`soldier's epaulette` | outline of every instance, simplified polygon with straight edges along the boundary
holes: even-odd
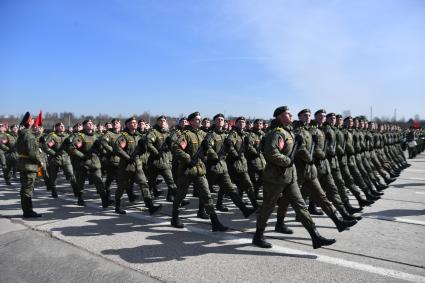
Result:
[[[127,138],[128,137],[128,133],[126,132],[122,132],[122,135],[126,137]]]
[[[284,129],[280,127],[276,127],[275,130],[277,132],[283,133],[284,131]]]

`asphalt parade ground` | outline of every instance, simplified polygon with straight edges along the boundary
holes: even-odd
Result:
[[[86,207],[77,206],[69,184],[61,174],[58,183],[59,199],[53,199],[40,178],[37,182],[33,198],[34,210],[44,215],[40,219],[22,220],[19,197],[20,180],[12,179],[12,186],[5,185],[4,178],[0,177],[0,282],[234,282],[425,282],[425,153],[408,162],[413,166],[404,170],[399,177],[385,192],[381,200],[363,210],[363,219],[348,231],[338,232],[329,218],[321,216],[313,216],[319,231],[324,236],[338,240],[334,245],[313,251],[308,233],[295,219],[293,209],[288,212],[287,223],[295,232],[291,235],[285,235],[274,232],[275,214],[271,217],[265,235],[273,245],[272,249],[265,250],[250,245],[255,228],[256,216],[245,219],[238,209],[227,198],[224,203],[230,208],[230,212],[217,212],[221,221],[230,228],[227,233],[211,232],[210,221],[196,218],[198,200],[192,197],[192,189],[188,195],[189,205],[182,209],[181,216],[186,228],[177,229],[170,226],[171,205],[161,196],[155,201],[163,204],[162,211],[150,217],[142,202],[131,203],[123,196],[123,208],[127,210],[127,215],[115,215],[113,207],[103,210],[94,187],[87,184],[85,189]],[[163,182],[160,186],[165,193],[166,188]],[[353,197],[351,204],[358,205]]]

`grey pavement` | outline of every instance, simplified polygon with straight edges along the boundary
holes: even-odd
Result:
[[[124,196],[124,205],[129,214],[122,216],[116,215],[112,208],[103,210],[92,186],[87,185],[86,195],[88,206],[84,208],[77,206],[69,184],[62,178],[58,187],[60,199],[52,199],[40,179],[34,194],[34,208],[44,217],[34,220],[22,220],[19,200],[19,184],[16,180],[12,186],[7,186],[0,180],[0,235],[0,282],[143,282],[157,280],[171,282],[235,282],[278,281],[297,282],[301,281],[328,282],[425,282],[425,154],[408,161],[413,165],[402,172],[401,176],[385,192],[383,198],[363,211],[363,219],[348,231],[338,233],[329,218],[318,216],[313,217],[322,236],[335,238],[338,242],[330,247],[313,250],[308,234],[300,224],[294,221],[294,211],[288,213],[288,225],[295,230],[293,235],[283,235],[274,232],[275,214],[270,220],[266,235],[275,246],[268,251],[250,245],[255,228],[255,214],[246,220],[234,205],[227,201],[230,212],[218,213],[222,222],[231,228],[229,232],[223,233],[211,232],[209,221],[196,218],[198,200],[187,195],[192,204],[182,209],[182,215],[186,229],[176,229],[170,226],[171,205],[161,197],[158,201],[165,205],[158,215],[150,217],[141,201],[131,205]]]

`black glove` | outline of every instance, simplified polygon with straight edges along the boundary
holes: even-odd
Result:
[[[247,136],[245,136],[243,141],[246,148],[247,147],[248,147],[250,143],[250,138]]]
[[[204,151],[207,151],[209,149],[210,145],[209,146],[208,140],[204,139],[201,143],[201,146]]]
[[[226,138],[224,141],[224,145],[228,147],[231,147],[233,144],[232,140],[230,138]]]

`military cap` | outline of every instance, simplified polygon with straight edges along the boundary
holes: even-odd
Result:
[[[126,124],[134,120],[137,121],[136,117],[133,116],[125,120],[125,124]]]
[[[239,116],[235,121],[236,123],[241,120],[246,121],[245,117],[241,116]]]
[[[255,119],[254,122],[254,124],[261,122],[263,122],[263,119]]]
[[[133,115],[132,119],[133,117],[135,121],[136,119],[137,123],[146,122],[144,119],[141,119],[137,121],[137,120]]]
[[[188,120],[190,121],[197,116],[200,116],[200,112],[197,111],[192,113],[188,116]]]
[[[374,121],[369,121],[368,123],[369,125],[374,124]]]
[[[357,121],[355,120],[359,121],[360,120],[359,116],[357,116],[353,118],[352,117],[353,121]]]
[[[56,123],[54,126],[57,127],[61,125],[62,124],[64,123],[61,122]]]
[[[337,119],[342,118],[344,117],[340,114],[337,114],[336,117]]]
[[[319,114],[323,114],[321,113],[326,114],[327,113],[326,110],[322,109],[317,110],[314,114],[315,116]]]
[[[157,121],[162,120],[160,119],[165,119],[166,121],[167,117],[164,115],[160,115],[157,119]]]
[[[306,108],[306,109],[301,110],[298,114],[298,116],[299,116],[305,113],[311,113],[311,110]]]
[[[111,120],[111,122],[112,124],[116,122],[120,122],[121,121],[117,118],[115,118]]]
[[[92,120],[91,119],[88,119],[84,120],[82,124],[83,126],[90,122],[92,122]]]
[[[353,119],[352,116],[348,116],[344,118],[344,122],[350,119]]]
[[[214,121],[215,119],[220,117],[224,119],[224,115],[220,113],[218,114],[216,114],[213,118]]]
[[[281,106],[277,108],[276,108],[273,114],[274,117],[276,117],[280,115],[282,113],[289,110],[289,107],[287,106]]]
[[[335,116],[336,116],[336,114],[332,112],[329,113],[325,116],[328,118]]]
[[[206,117],[202,119],[202,122],[207,121],[209,121],[209,119],[210,118]]]
[[[83,124],[79,123],[77,123],[73,125],[74,128],[77,127],[81,126]]]
[[[21,126],[25,126],[29,125],[29,120],[33,118],[32,117],[30,113],[28,112],[26,112],[22,119],[20,123]]]

